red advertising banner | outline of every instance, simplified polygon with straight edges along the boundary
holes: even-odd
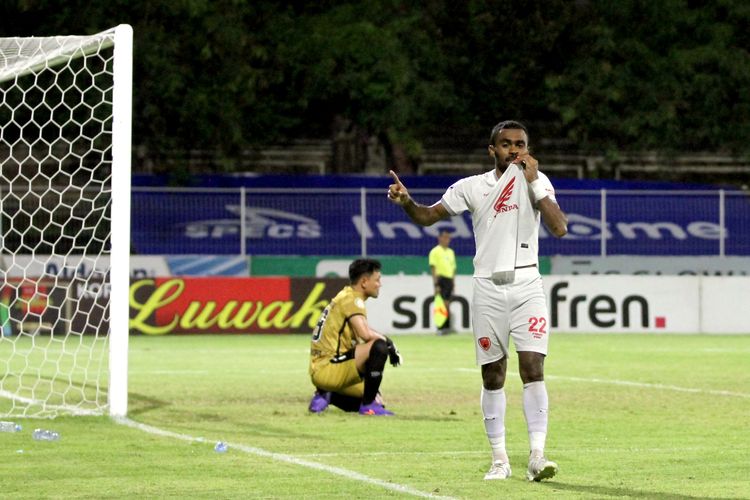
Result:
[[[307,333],[311,332],[321,312],[329,302],[348,281],[340,278],[236,278],[222,277],[186,278],[162,278],[137,280],[131,283],[130,304],[130,332],[151,335],[205,333]]]
[[[66,324],[61,319],[69,315],[69,304],[66,298],[66,291],[63,284],[46,278],[21,278],[5,277],[0,288],[0,335],[8,336],[22,332],[37,333],[41,332],[59,334],[65,334]]]

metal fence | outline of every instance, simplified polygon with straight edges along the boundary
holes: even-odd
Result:
[[[474,255],[474,243],[469,213],[425,227],[412,224],[400,208],[387,200],[386,189],[180,188],[140,188],[133,189],[132,218],[133,252],[144,254],[319,255],[424,255],[435,245],[438,232],[445,227],[453,233],[452,246],[458,255]],[[540,232],[540,255],[573,255],[750,256],[750,198],[746,193],[722,190],[688,191],[561,190],[557,192],[558,202],[569,217],[568,235],[561,239],[550,236],[542,225]],[[444,191],[411,189],[412,196],[420,203],[431,204],[439,200]]]

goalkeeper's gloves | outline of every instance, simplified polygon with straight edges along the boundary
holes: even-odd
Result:
[[[388,349],[389,362],[394,367],[402,365],[402,357],[399,352],[397,348],[393,342],[390,338],[386,337],[386,341]]]

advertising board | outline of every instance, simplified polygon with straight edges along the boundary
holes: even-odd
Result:
[[[208,197],[205,192],[137,190],[133,193],[133,245],[138,254],[286,255],[426,255],[432,247],[440,230],[445,229],[452,233],[452,245],[457,255],[471,256],[475,253],[471,219],[468,213],[422,227],[409,221],[401,209],[387,200],[383,190],[298,190],[260,190],[212,192]],[[739,192],[720,197],[718,191],[680,193],[617,191],[610,193],[605,200],[599,191],[560,191],[557,196],[569,219],[567,237],[556,240],[541,227],[540,234],[541,255],[662,255],[750,255],[749,201]],[[439,200],[444,190],[432,190],[428,193],[415,191],[414,198],[421,203],[431,204]]]
[[[750,327],[737,312],[737,305],[750,303],[750,278],[743,277],[661,276],[545,276],[544,281],[552,331],[579,333],[750,333]],[[388,333],[418,333],[436,331],[431,322],[432,295],[430,277],[384,277],[379,298],[367,302],[370,323],[378,330]],[[455,300],[450,306],[454,328],[460,331],[471,331],[470,305],[472,298],[472,277],[460,276],[456,278]]]
[[[332,278],[291,278],[287,277],[269,278],[170,278],[162,278],[138,280],[131,283],[130,304],[131,315],[130,326],[131,332],[151,335],[209,333],[216,334],[311,332],[324,308],[348,280]]]
[[[742,305],[750,303],[750,277],[593,275],[544,276],[549,312],[549,325],[552,331],[579,333],[633,333],[650,334],[675,333],[748,334],[750,329],[742,314]],[[324,307],[349,280],[340,278],[262,277],[156,277],[131,280],[130,293],[130,331],[134,334],[155,335],[178,334],[264,334],[311,333]],[[52,280],[46,278],[24,279],[9,278],[0,291],[0,319],[4,335],[50,333],[107,334],[110,285],[94,279]],[[402,276],[383,276],[379,297],[367,300],[368,321],[373,328],[385,334],[435,333],[433,321],[433,290],[430,275]],[[459,275],[450,307],[453,328],[461,332],[471,331],[472,277]]]

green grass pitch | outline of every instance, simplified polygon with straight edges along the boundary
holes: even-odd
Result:
[[[541,484],[524,480],[528,448],[516,360],[511,356],[508,380],[507,443],[514,475],[507,481],[482,481],[491,460],[479,409],[480,375],[474,361],[472,335],[399,337],[395,339],[405,359],[404,367],[386,369],[382,392],[395,417],[381,418],[346,414],[333,407],[320,416],[306,413],[312,390],[307,374],[308,336],[193,336],[131,337],[129,418],[144,427],[123,426],[105,417],[61,417],[54,420],[22,420],[22,433],[0,435],[0,497],[7,498],[404,498],[426,495],[459,498],[649,498],[675,500],[709,498],[750,498],[750,336],[553,335],[546,371],[551,410],[547,455],[561,466],[557,477]],[[60,442],[35,442],[30,438],[33,427],[50,427],[62,433]],[[230,444],[228,453],[216,453],[212,447],[220,439]]]

